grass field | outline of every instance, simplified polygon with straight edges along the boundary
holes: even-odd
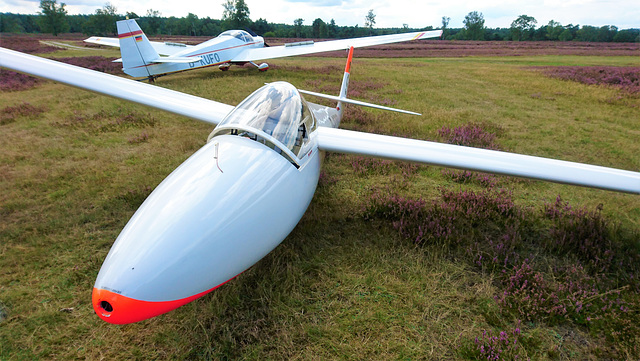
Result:
[[[301,222],[282,244],[252,268],[214,292],[168,314],[136,324],[115,327],[94,316],[90,301],[92,286],[102,262],[115,238],[142,201],[172,170],[204,144],[211,127],[199,122],[44,81],[29,89],[0,94],[0,360],[65,359],[198,359],[303,360],[348,359],[403,360],[426,359],[555,359],[637,359],[640,355],[640,200],[639,196],[533,181],[473,174],[328,153],[316,195]],[[480,134],[490,148],[638,171],[640,167],[639,95],[615,88],[582,84],[548,77],[537,66],[613,66],[640,67],[638,56],[533,55],[490,57],[361,59],[356,49],[349,93],[355,98],[423,113],[417,117],[349,107],[344,128],[448,142],[452,130]],[[157,85],[235,105],[265,82],[285,80],[302,89],[338,94],[345,58],[310,58],[273,59],[267,74],[246,66],[225,72],[209,69],[160,78]],[[117,57],[117,52],[92,49],[49,52],[46,57],[98,56]]]

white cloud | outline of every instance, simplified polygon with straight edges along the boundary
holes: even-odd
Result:
[[[482,12],[487,27],[507,27],[520,15],[525,14],[536,18],[539,26],[546,24],[552,19],[564,25],[568,23],[594,26],[615,25],[622,29],[640,26],[640,7],[635,0],[574,0],[533,2],[529,0],[481,0],[477,1],[459,0],[427,0],[418,2],[413,0],[332,0],[325,1],[308,0],[246,0],[252,20],[263,18],[270,22],[292,24],[295,19],[303,18],[308,26],[318,17],[328,23],[332,18],[340,26],[364,25],[364,19],[369,9],[373,9],[376,16],[376,27],[399,27],[406,23],[411,27],[440,26],[442,16],[451,17],[449,27],[462,27],[465,15],[472,11]],[[145,14],[148,9],[158,10],[163,16],[185,17],[190,12],[202,17],[221,18],[223,10],[222,6],[223,0],[203,1],[145,0],[109,0],[122,13],[131,11],[140,15]],[[38,13],[39,0],[0,0],[0,11],[19,13]],[[108,2],[99,0],[58,0],[66,3],[68,12],[74,14],[91,14]]]

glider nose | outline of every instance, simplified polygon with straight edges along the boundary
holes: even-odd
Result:
[[[263,257],[280,243],[296,225],[311,200],[319,174],[319,156],[315,156],[313,165],[298,169],[280,154],[257,141],[234,135],[222,135],[206,145],[188,159],[158,186],[139,208],[118,237],[102,266],[93,289],[92,304],[97,315],[106,322],[117,324],[137,322],[171,311],[212,291],[244,271]]]
[[[140,321],[167,312],[162,309],[162,303],[141,301],[118,294],[104,289],[94,288],[92,295],[92,302],[94,310],[99,317],[108,323],[117,324],[125,324]]]
[[[130,318],[132,314],[136,314],[137,312],[131,310],[130,304],[129,299],[107,290],[97,288],[93,288],[92,297],[92,302],[94,310],[99,317],[105,321],[118,324],[123,323],[127,323],[126,319]],[[133,307],[136,309],[139,307]]]
[[[157,316],[177,308],[205,294],[206,292],[182,299],[169,301],[155,302],[139,300],[121,295],[111,291],[95,287],[94,286],[92,294],[92,303],[95,313],[103,320],[109,323],[116,324],[126,324],[140,321]]]

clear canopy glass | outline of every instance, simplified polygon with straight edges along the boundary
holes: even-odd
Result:
[[[309,140],[308,134],[315,129],[315,122],[306,102],[294,86],[285,82],[275,82],[264,86],[256,91],[239,104],[214,130],[210,138],[222,132],[226,133],[231,129],[235,130],[230,134],[247,135],[251,137],[257,135],[272,143],[278,147],[286,149],[297,157],[304,144]]]

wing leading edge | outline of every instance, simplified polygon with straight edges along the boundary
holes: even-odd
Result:
[[[640,173],[623,170],[525,155],[410,139],[338,129],[321,127],[318,131],[318,146],[321,150],[345,153],[366,155],[381,158],[409,161],[447,167],[486,172],[548,181],[629,193],[640,194]]]
[[[0,47],[0,66],[88,90],[164,110],[212,124],[218,124],[234,107],[229,105],[187,94],[91,70],[51,60],[6,49]]]
[[[275,46],[260,48],[255,48],[247,49],[231,60],[233,62],[244,62],[285,57],[332,51],[349,49],[351,47],[357,48],[378,45],[438,37],[443,33],[440,29],[434,31],[418,32],[366,37],[316,42],[302,43],[298,45],[289,44],[281,46]]]

